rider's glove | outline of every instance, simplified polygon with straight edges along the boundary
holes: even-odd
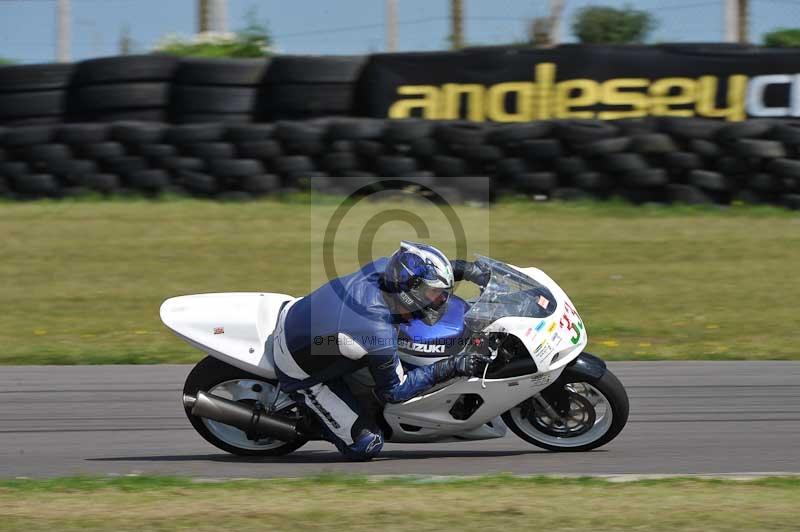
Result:
[[[453,267],[455,280],[466,280],[474,283],[484,288],[488,284],[490,277],[490,272],[484,269],[476,262],[471,262],[458,259],[451,261]]]
[[[457,354],[437,362],[432,365],[436,382],[442,382],[458,376],[474,377],[482,374],[486,365],[490,363],[491,359],[486,356],[478,354]]]

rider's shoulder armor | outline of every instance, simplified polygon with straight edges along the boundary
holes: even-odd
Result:
[[[394,349],[396,345],[396,331],[391,321],[391,314],[380,290],[379,279],[388,259],[383,258],[368,264],[352,274],[334,279],[300,300],[289,309],[285,323],[285,332],[289,351],[296,356],[302,353],[329,355],[340,354],[337,344],[341,332],[359,343],[366,351],[370,352],[389,347]]]

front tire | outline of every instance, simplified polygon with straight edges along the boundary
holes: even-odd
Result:
[[[532,397],[506,412],[502,416],[503,421],[518,436],[529,443],[548,450],[566,452],[588,451],[604,445],[614,439],[622,430],[627,422],[629,411],[629,400],[623,385],[611,371],[607,370],[602,377],[592,382],[581,381],[569,383],[557,382],[564,399],[561,420],[552,419]]]
[[[277,391],[277,381],[252,374],[211,357],[206,357],[195,366],[187,377],[183,391],[184,395],[196,396],[199,390],[249,405],[253,405],[257,401],[268,406],[274,398]],[[185,408],[186,415],[194,428],[205,440],[220,449],[233,454],[245,456],[281,456],[292,452],[305,444],[307,440],[299,440],[287,442],[271,438],[252,438],[243,431],[222,423],[193,415],[189,409]],[[288,413],[296,412],[297,408],[293,401],[284,394],[279,394],[275,409]]]

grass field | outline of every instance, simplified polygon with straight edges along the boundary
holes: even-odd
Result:
[[[162,300],[173,295],[217,291],[272,291],[301,295],[324,281],[318,258],[322,231],[337,206],[332,201],[308,202],[300,198],[288,202],[265,201],[237,204],[187,200],[151,201],[140,200],[9,203],[0,204],[0,364],[194,362],[201,354],[172,336],[159,322],[158,309]],[[800,306],[800,214],[773,208],[735,207],[723,210],[574,203],[570,204],[510,202],[487,207],[461,207],[455,212],[464,227],[472,249],[521,266],[536,265],[550,274],[571,296],[588,327],[591,351],[612,360],[692,359],[800,359],[800,333],[797,317]],[[452,233],[436,208],[420,203],[386,204],[374,202],[343,222],[334,246],[337,270],[343,273],[359,264],[356,241],[365,226],[372,255],[388,254],[401,238],[417,238],[407,223],[393,222],[377,228],[364,221],[391,210],[414,213],[433,227],[429,240],[453,253]]]
[[[797,531],[797,509],[800,505],[800,478],[778,478],[748,481],[677,479],[616,483],[595,479],[573,479],[489,477],[431,482],[408,479],[371,479],[355,477],[323,477],[299,480],[234,481],[202,484],[183,479],[151,477],[126,477],[115,479],[62,479],[51,481],[0,481],[0,531],[152,531],[192,530],[197,532],[224,530],[254,531],[327,530],[449,530],[480,531],[488,529],[565,531],[570,530],[614,531],[621,530],[674,531]]]

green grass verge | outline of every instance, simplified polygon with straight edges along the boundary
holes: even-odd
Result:
[[[185,199],[5,203],[0,206],[0,292],[0,364],[150,363],[195,361],[202,355],[167,332],[159,322],[158,309],[162,300],[173,295],[218,291],[273,291],[302,295],[325,281],[318,260],[321,234],[336,207],[336,201],[300,197],[280,202],[271,200],[231,204]],[[523,266],[534,265],[549,273],[571,296],[589,329],[589,350],[611,360],[755,359],[800,359],[800,330],[795,326],[800,290],[796,277],[800,254],[800,215],[771,207],[634,207],[617,203],[540,203],[505,201],[488,208],[466,206],[455,209],[474,250]],[[397,208],[415,213],[432,227],[430,239],[451,254],[455,251],[449,226],[437,209],[423,204],[361,204],[355,217],[345,219],[334,246],[338,271],[345,272],[359,264],[356,243],[369,217]],[[369,231],[374,255],[389,253],[401,238],[417,238],[407,223],[393,222]]]
[[[88,478],[0,481],[0,530],[85,530],[145,531],[154,530],[321,530],[485,530],[487,526],[524,530],[534,527],[550,530],[590,530],[717,531],[796,530],[796,510],[800,504],[800,478],[771,478],[747,481],[707,480],[683,478],[616,483],[594,478],[561,479],[496,476],[441,480],[324,476],[309,478],[211,482],[199,483],[188,479],[156,477]]]

